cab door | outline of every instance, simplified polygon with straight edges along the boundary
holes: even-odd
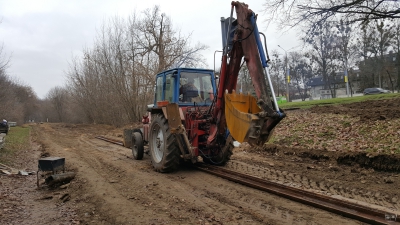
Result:
[[[177,94],[175,94],[176,90],[176,75],[174,75],[174,71],[171,71],[165,75],[165,87],[164,100],[166,101],[173,102],[177,102]]]

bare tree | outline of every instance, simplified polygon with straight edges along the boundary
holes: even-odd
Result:
[[[7,57],[5,54],[4,50],[4,46],[3,43],[0,47],[0,71],[3,71],[4,72],[9,65],[10,60],[10,56]]]
[[[324,89],[328,90],[329,89],[333,98],[336,97],[335,77],[336,73],[337,65],[337,37],[332,26],[333,24],[328,23],[326,24],[316,24],[312,25],[315,26],[314,31],[303,39],[306,45],[310,46],[311,49],[308,55],[311,57],[311,61],[318,67],[316,72],[321,74],[323,78],[324,82]]]
[[[368,0],[337,0],[333,1],[329,0],[269,0],[265,2],[265,10],[272,18],[279,19],[282,25],[294,26],[302,22],[311,20],[320,23],[331,19],[335,16],[339,16],[346,17],[349,22],[365,22],[373,20],[378,20],[388,18],[400,18],[400,3],[396,0],[378,0],[374,1]]]
[[[272,57],[270,65],[271,76],[272,82],[275,88],[274,89],[276,93],[277,96],[285,95],[285,74],[286,72],[283,60],[280,59],[279,54],[277,50],[273,50],[271,56],[272,54]]]
[[[68,100],[67,102],[68,97],[68,93],[67,90],[61,87],[53,87],[48,93],[46,98],[50,103],[52,107],[53,111],[56,116],[57,122],[65,122]]]
[[[395,50],[395,58],[397,69],[397,92],[400,93],[400,21],[398,20],[396,20],[394,26],[394,45],[393,49]]]
[[[248,94],[246,93],[254,94],[255,92],[254,88],[252,85],[251,77],[248,69],[246,65],[244,64],[241,68],[239,72],[238,81],[238,86],[240,86],[240,92]],[[239,92],[239,90],[236,91]]]
[[[154,89],[155,75],[163,70],[174,67],[191,67],[205,64],[200,52],[207,47],[200,44],[194,46],[190,45],[190,34],[186,36],[182,35],[179,30],[173,28],[170,18],[161,12],[157,5],[153,8],[145,10],[140,16],[134,13],[126,20],[118,17],[112,18],[100,27],[94,46],[83,50],[84,59],[74,58],[67,73],[68,77],[68,87],[72,98],[71,105],[80,106],[85,114],[86,120],[93,123],[105,123],[119,126],[140,120],[146,110],[148,104],[152,104],[154,97]]]
[[[36,95],[31,87],[23,84],[15,79],[11,79],[7,74],[7,69],[9,65],[11,56],[6,56],[6,53],[4,51],[4,46],[3,43],[0,47],[0,101],[1,105],[0,110],[0,115],[7,119],[11,121],[15,121],[19,123],[25,122],[34,118],[38,118],[39,114],[37,109],[38,107],[37,103],[38,99]]]
[[[375,66],[372,58],[372,54],[369,49],[370,49],[373,41],[371,33],[373,29],[370,29],[369,24],[363,24],[360,29],[358,35],[356,39],[356,48],[358,51],[359,56],[362,60],[358,62],[358,66],[360,70],[361,79],[360,80],[360,88],[362,89],[375,86],[375,81],[374,76],[376,72],[374,70]]]
[[[170,18],[161,12],[159,6],[155,6],[151,9],[148,9],[143,12],[144,18],[138,21],[136,28],[138,32],[134,33],[135,37],[136,43],[141,49],[143,54],[148,54],[156,59],[154,62],[157,65],[155,73],[159,72],[168,68],[186,66],[191,67],[203,64],[205,64],[204,61],[198,53],[208,47],[199,43],[193,47],[189,45],[191,37],[191,33],[187,36],[182,36],[180,30],[174,29]]]
[[[0,111],[0,115],[4,117],[8,117],[12,114],[11,110],[13,106],[14,98],[14,94],[12,88],[12,84],[13,84],[5,73],[5,70],[0,70],[0,100],[1,104]]]
[[[308,90],[306,84],[308,80],[312,77],[311,68],[307,58],[305,58],[305,56],[299,52],[291,52],[290,55],[291,60],[289,65],[292,72],[291,75],[291,79],[294,87],[296,88],[299,95],[303,102],[308,97],[308,93],[307,95]]]
[[[2,103],[2,107],[0,107],[0,115],[10,121],[15,121],[19,123],[22,123],[39,118],[37,100],[38,102],[38,98],[30,86],[23,85],[17,82],[12,80],[6,76],[4,72],[0,72],[0,102]]]
[[[14,84],[7,75],[6,72],[7,67],[10,59],[6,59],[4,51],[4,45],[1,45],[0,48],[0,100],[1,104],[0,111],[0,115],[4,117],[4,118],[8,118],[12,115],[12,111],[11,110],[14,105],[14,97],[13,86]]]
[[[355,46],[354,40],[355,32],[353,32],[353,30],[352,26],[344,22],[344,20],[340,20],[340,21],[336,26],[337,34],[337,38],[338,56],[340,60],[342,63],[341,68],[344,72],[344,75],[347,76],[347,82],[349,83],[349,87],[351,95],[353,94],[352,79],[350,79],[348,71],[350,70],[355,63],[356,58],[355,57],[357,53]]]
[[[392,31],[392,24],[385,23],[384,21],[375,21],[373,24],[372,41],[373,45],[371,45],[371,51],[374,55],[378,66],[378,84],[381,88],[384,80],[391,80],[391,78],[386,76],[385,68],[387,63],[385,59],[385,55],[388,51],[392,44],[394,40],[394,35]],[[388,83],[390,82],[385,82]]]
[[[358,43],[358,47],[364,60],[360,63],[359,67],[362,72],[363,76],[362,87],[364,88],[377,86],[382,87],[382,85],[387,86],[389,85],[391,79],[387,73],[386,68],[389,62],[386,59],[386,55],[389,49],[391,49],[394,41],[395,41],[395,34],[391,23],[386,23],[383,21],[377,21],[372,23],[366,24],[362,26],[362,32]]]

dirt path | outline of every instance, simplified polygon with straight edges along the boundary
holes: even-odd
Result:
[[[45,152],[53,156],[66,157],[67,171],[74,171],[78,174],[66,190],[41,190],[39,194],[54,197],[44,200],[48,206],[54,206],[60,205],[59,196],[68,193],[71,198],[61,205],[70,213],[74,216],[68,220],[60,219],[71,224],[77,223],[84,224],[341,224],[359,224],[354,221],[320,210],[297,203],[218,178],[189,168],[182,167],[178,172],[170,174],[161,174],[153,171],[148,155],[141,161],[133,160],[129,149],[108,143],[94,138],[95,135],[102,134],[89,126],[67,126],[59,124],[44,124],[33,128],[38,136]],[[37,224],[47,213],[31,210],[30,214],[32,219],[21,219],[22,224]],[[30,209],[34,209],[38,206],[33,202]],[[12,221],[6,220],[11,224],[17,224]]]
[[[39,124],[32,127],[33,140],[31,149],[17,156],[15,167],[36,170],[38,157],[42,154],[66,158],[66,170],[76,172],[77,176],[65,189],[36,188],[36,176],[0,176],[0,224],[249,224],[361,224],[358,222],[256,190],[183,166],[176,173],[162,174],[153,171],[148,154],[140,161],[133,160],[129,149],[93,138],[99,134],[121,140],[122,130],[100,125]],[[328,144],[326,149],[314,149],[299,142],[299,140],[276,139],[276,144],[268,144],[261,148],[254,148],[244,144],[235,149],[231,160],[226,166],[227,168],[249,174],[280,183],[351,201],[400,214],[399,198],[400,194],[399,184],[400,158],[394,154],[390,155],[370,152],[331,151]],[[315,126],[320,118],[322,124],[327,120],[342,124],[344,120],[350,119],[349,124],[355,128],[361,124],[386,126],[392,136],[388,141],[396,140],[399,128],[397,102],[386,102],[387,107],[382,112],[375,102],[345,106],[317,107],[307,111],[288,112],[287,121],[298,125],[297,118]],[[301,129],[297,131],[284,122],[276,131],[285,134],[283,129],[289,129],[295,137],[307,140],[314,135]],[[333,136],[343,134],[338,125],[329,138],[335,138],[337,149],[348,144],[348,139]],[[360,116],[365,108],[365,104],[370,105],[368,113],[371,117]],[[312,121],[303,120],[310,115],[314,116]],[[329,142],[324,136],[317,140]],[[326,134],[325,126],[320,132]]]
[[[64,204],[59,198],[65,191],[62,189],[50,190],[46,188],[41,190],[37,188],[37,182],[36,174],[27,176],[15,175],[8,175],[0,174],[0,224],[61,224],[75,224],[79,223],[78,216],[74,205],[68,204]],[[42,153],[42,146],[33,142],[30,148],[15,154],[13,164],[9,165],[15,168],[27,171],[37,171],[37,161]]]

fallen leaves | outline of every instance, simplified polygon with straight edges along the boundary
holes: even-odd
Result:
[[[400,153],[400,142],[397,141],[400,137],[400,119],[396,118],[391,120],[361,121],[359,117],[352,117],[345,114],[314,113],[309,110],[288,111],[289,115],[276,127],[273,139],[273,143],[285,146],[294,147],[299,147],[309,149],[320,149],[330,151],[365,151],[396,154],[394,153]],[[370,113],[364,109],[363,113]]]

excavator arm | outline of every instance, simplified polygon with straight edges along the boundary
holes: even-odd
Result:
[[[256,22],[256,16],[252,10],[250,10],[246,4],[232,1],[231,15],[225,23],[228,22],[227,29],[223,29],[224,48],[222,59],[221,74],[218,89],[216,106],[213,112],[214,118],[217,118],[218,133],[223,134],[228,128],[233,138],[240,142],[247,142],[253,145],[262,145],[267,141],[271,135],[274,128],[285,116],[282,110],[278,107],[273,89],[272,83],[267,70],[267,62],[262,45]],[[257,98],[253,96],[235,92],[239,71],[244,61],[247,66]],[[234,8],[236,12],[237,19],[235,21],[232,16]]]

